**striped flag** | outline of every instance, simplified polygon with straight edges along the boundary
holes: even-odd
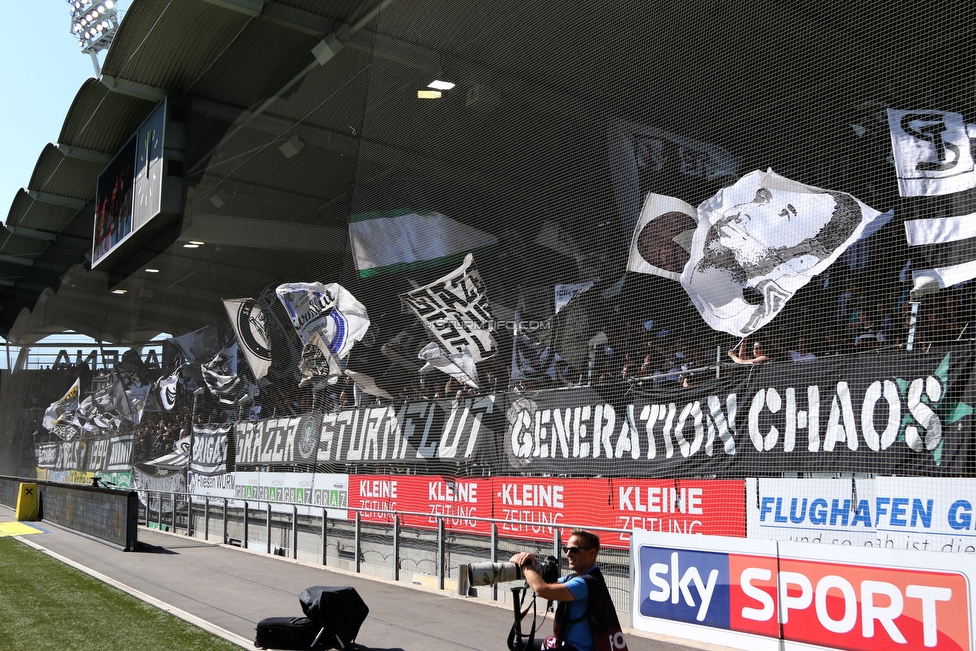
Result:
[[[928,197],[917,201],[909,209],[905,222],[906,236],[913,262],[914,295],[918,296],[976,278],[976,189],[938,197]]]

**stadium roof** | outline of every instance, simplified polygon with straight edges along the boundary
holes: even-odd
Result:
[[[234,286],[259,286],[278,277],[266,251],[313,249],[317,251],[343,251],[345,213],[334,209],[335,220],[319,219],[330,210],[314,196],[302,196],[307,174],[279,175],[275,182],[263,183],[207,170],[230,136],[252,129],[268,145],[267,135],[299,134],[303,141],[328,146],[335,159],[356,151],[355,129],[333,134],[326,125],[307,125],[293,129],[317,98],[300,87],[306,77],[323,72],[312,50],[328,36],[354,51],[369,49],[373,37],[356,36],[386,3],[347,2],[232,0],[197,1],[137,0],[132,4],[107,55],[100,79],[89,79],[81,86],[65,119],[57,144],[46,146],[38,158],[28,187],[18,192],[10,205],[0,246],[0,333],[16,343],[28,343],[68,328],[113,342],[139,342],[161,331],[179,332],[207,321],[230,277]],[[198,129],[187,149],[188,211],[218,183],[223,196],[248,195],[254,200],[285,204],[290,210],[275,209],[274,215],[291,214],[290,223],[269,224],[258,209],[241,206],[246,214],[215,214],[184,227],[176,246],[145,246],[146,259],[165,254],[152,263],[161,273],[127,282],[128,296],[124,305],[109,290],[121,280],[90,268],[96,180],[106,164],[166,95],[187,97]],[[364,55],[340,57],[328,67],[326,87],[342,85],[362,67]],[[227,260],[229,248],[254,247],[258,241],[265,252],[254,251],[246,265]],[[44,318],[23,319],[23,326],[13,327],[22,310],[44,311]],[[208,246],[191,252],[178,245],[193,238],[206,241]],[[112,312],[119,309],[140,311],[140,319],[120,318]],[[328,169],[315,164],[316,173],[328,176]],[[135,324],[151,324],[151,330],[132,329]],[[349,101],[362,103],[361,93]]]

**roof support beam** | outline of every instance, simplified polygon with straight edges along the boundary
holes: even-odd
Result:
[[[23,227],[6,225],[6,230],[15,235],[27,238],[51,242],[57,242],[79,247],[91,247],[91,240],[62,234],[51,233]]]
[[[4,254],[0,254],[0,262],[2,262],[35,268],[46,271],[52,271],[60,273],[67,271],[70,267],[65,265],[60,265],[48,262],[39,261],[32,258],[26,258]]]
[[[261,16],[264,6],[263,0],[204,0],[207,2],[214,5],[253,17]]]
[[[161,101],[167,96],[164,90],[151,86],[109,76],[103,74],[99,79],[100,82],[111,90],[142,99],[155,103]]]
[[[28,238],[52,242],[59,236],[56,234],[23,227],[6,225],[6,229],[12,234]]]
[[[33,200],[76,210],[83,210],[87,203],[83,200],[62,196],[40,191],[28,190],[28,194]]]
[[[107,164],[112,158],[111,154],[75,146],[71,146],[62,144],[56,144],[58,151],[67,157],[101,164]]]
[[[273,23],[304,33],[320,37],[332,33],[334,21],[328,18],[314,15],[284,5],[274,4],[265,4],[260,17]]]
[[[185,225],[179,237],[179,241],[199,240],[211,244],[246,247],[255,247],[259,242],[260,248],[341,252],[345,249],[346,229],[311,225],[239,218],[231,216],[195,212],[189,226]]]

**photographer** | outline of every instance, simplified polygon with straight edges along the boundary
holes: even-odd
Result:
[[[522,568],[523,577],[536,595],[547,600],[559,602],[555,614],[553,635],[542,641],[541,649],[559,648],[568,651],[626,651],[627,647],[604,578],[595,563],[600,547],[600,541],[597,535],[582,529],[574,529],[564,549],[568,559],[569,568],[575,573],[548,584],[535,569],[535,555],[525,552],[513,555],[509,561]]]

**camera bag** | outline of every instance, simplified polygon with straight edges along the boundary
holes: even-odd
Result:
[[[343,648],[354,642],[362,624],[368,616],[369,610],[355,589],[347,586],[332,587],[328,586],[311,586],[298,595],[302,608],[308,618],[324,629],[321,642]]]
[[[260,620],[256,626],[255,647],[269,649],[283,649],[290,650],[311,648],[319,633],[322,629],[322,626],[305,617],[271,617]],[[316,648],[327,648],[321,645],[316,645]],[[328,641],[334,641],[330,636]]]

